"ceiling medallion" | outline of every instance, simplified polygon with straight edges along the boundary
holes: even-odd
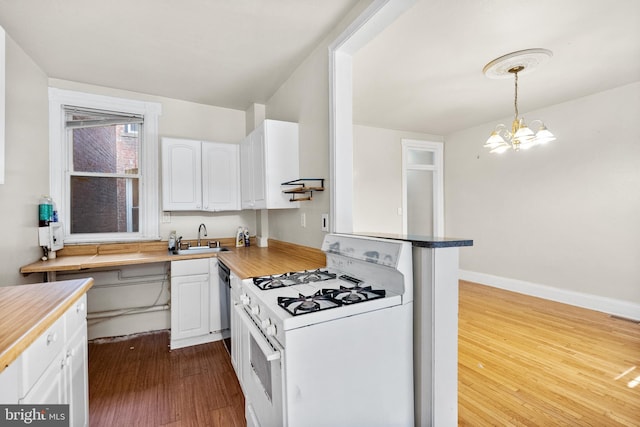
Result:
[[[556,139],[554,135],[547,129],[542,121],[538,120],[531,121],[531,127],[537,128],[535,132],[525,124],[524,117],[519,117],[518,106],[518,76],[528,73],[548,60],[552,55],[552,51],[545,49],[538,48],[517,51],[502,56],[491,61],[483,68],[483,72],[487,77],[495,79],[514,77],[515,85],[515,93],[514,102],[515,116],[510,130],[505,124],[498,124],[483,147],[489,148],[491,153],[501,153],[511,148],[516,151],[547,143]]]

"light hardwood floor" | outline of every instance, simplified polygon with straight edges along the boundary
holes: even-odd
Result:
[[[461,281],[460,288],[459,333],[459,425],[470,426],[498,425],[537,426],[640,426],[640,357],[640,324],[611,317],[605,314]]]
[[[640,325],[595,312],[466,282],[460,282],[459,344],[459,426],[640,426]],[[168,334],[161,332],[108,343],[91,343],[89,347],[90,414],[91,426],[244,426],[243,398],[227,354],[220,342],[167,352]]]

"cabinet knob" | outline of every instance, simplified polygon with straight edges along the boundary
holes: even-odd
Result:
[[[260,309],[259,305],[255,305],[251,307],[251,312],[255,315],[259,315],[260,313]]]
[[[85,309],[85,304],[83,303],[78,303],[76,307],[76,312],[79,313],[84,311]]]
[[[55,332],[48,334],[47,339],[47,345],[51,344],[52,343],[57,341],[57,333]]]

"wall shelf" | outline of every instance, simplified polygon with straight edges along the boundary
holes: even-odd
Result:
[[[303,178],[285,182],[280,185],[285,186],[295,186],[295,188],[284,189],[282,193],[291,194],[290,202],[305,201],[311,201],[313,196],[313,191],[324,191],[324,178]],[[305,195],[301,196],[296,197],[296,195]],[[316,185],[309,185],[314,184]]]

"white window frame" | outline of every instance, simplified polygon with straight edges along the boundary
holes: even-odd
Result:
[[[64,227],[65,231],[64,243],[92,243],[124,241],[159,240],[159,234],[158,167],[158,119],[161,114],[161,107],[159,103],[148,102],[98,95],[55,88],[49,88],[49,148],[50,170],[50,195],[57,204],[60,221],[64,224],[69,219],[70,205],[69,189],[67,185],[71,155],[66,133],[64,105],[103,110],[139,114],[144,116],[143,141],[140,147],[140,164],[141,176],[139,224],[139,232],[107,233],[86,233],[71,235],[68,227]]]

